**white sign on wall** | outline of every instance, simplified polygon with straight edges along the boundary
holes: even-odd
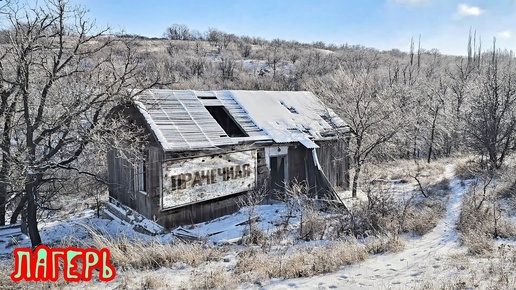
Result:
[[[163,176],[162,207],[163,209],[176,207],[192,203],[199,202],[220,197],[254,189],[256,185],[256,150],[248,150],[250,151],[237,152],[200,157],[181,160],[168,161],[163,164]]]

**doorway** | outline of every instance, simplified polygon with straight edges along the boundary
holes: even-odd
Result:
[[[285,185],[287,181],[285,172],[286,167],[285,162],[286,164],[286,155],[279,156],[271,157],[270,156],[271,179],[271,189],[273,192],[277,192],[282,194],[285,193]]]

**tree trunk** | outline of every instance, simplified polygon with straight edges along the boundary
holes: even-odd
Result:
[[[430,139],[429,143],[429,148],[428,152],[427,163],[430,163],[431,161],[431,156],[433,152],[433,146],[435,135],[437,116],[438,118],[439,107],[437,110],[436,108],[435,114],[434,114],[432,123]]]
[[[412,155],[413,159],[417,159],[418,158],[417,141],[417,136],[418,132],[417,125],[414,129],[415,134],[414,135],[413,146],[413,150]]]
[[[0,226],[6,225],[5,224],[6,205],[6,199],[5,186],[4,186],[2,181],[1,180],[0,183]]]
[[[12,216],[11,214],[10,224],[14,224],[17,222],[18,218],[24,207],[27,202],[27,194],[23,194],[22,198],[13,212]]]
[[[4,123],[0,148],[2,152],[2,167],[0,171],[0,226],[5,225],[5,221],[7,194],[8,187],[9,181],[9,173],[11,169],[10,150],[11,144],[12,122],[13,117],[16,105],[14,101],[4,113]],[[1,105],[5,106],[7,102],[3,100]]]
[[[498,238],[498,229],[497,225],[496,208],[496,201],[494,201],[493,206],[493,210],[494,226],[494,237],[495,239]]]
[[[361,165],[359,162],[356,166],[355,171],[353,178],[352,193],[352,197],[355,198],[357,197],[357,193],[359,177],[361,170]]]
[[[36,198],[37,178],[33,175],[29,174],[29,179],[25,185],[25,191],[28,198],[27,213],[27,222],[28,230],[32,246],[34,248],[41,244],[41,239],[38,227],[37,226],[37,196]]]
[[[0,171],[0,226],[6,225],[5,224],[6,207],[7,195],[7,190],[8,176],[7,178],[8,172],[8,162],[5,162],[7,157],[5,156],[7,152],[3,151],[2,163],[2,167]]]

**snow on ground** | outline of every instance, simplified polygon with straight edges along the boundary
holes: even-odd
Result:
[[[376,255],[358,264],[343,267],[336,273],[306,278],[282,280],[274,279],[259,289],[397,289],[416,289],[422,286],[423,281],[445,281],[453,278],[457,271],[457,263],[453,263],[453,259],[464,255],[466,248],[460,246],[455,226],[460,213],[463,197],[467,191],[470,183],[455,179],[453,165],[447,165],[444,177],[449,180],[450,192],[445,215],[431,232],[421,237],[404,237],[405,248],[401,252]],[[260,205],[250,208],[243,208],[237,213],[204,223],[176,229],[171,233],[158,236],[163,242],[171,241],[178,234],[186,235],[217,244],[233,243],[239,240],[248,228],[248,221],[251,216],[262,231],[270,233],[277,229],[288,213],[287,205],[282,204]],[[59,220],[40,224],[41,233],[44,243],[51,244],[60,241],[62,237],[73,236],[78,239],[86,239],[89,235],[85,225],[115,237],[122,236],[130,238],[145,239],[154,238],[134,232],[132,226],[119,220],[113,221],[95,217],[93,210],[88,210],[66,221]],[[15,246],[30,247],[30,239],[24,238],[16,245],[10,245],[8,241],[0,242],[0,258],[9,259]],[[186,276],[189,272],[184,269],[180,271],[173,271],[172,275]],[[290,223],[297,224],[297,220],[291,218]],[[227,255],[234,255],[234,251]]]
[[[111,220],[96,217],[94,210],[89,209],[82,212],[77,216],[68,218],[66,221],[60,220],[55,220],[47,222],[39,222],[40,235],[44,244],[51,245],[59,242],[64,239],[72,237],[77,240],[83,240],[89,238],[89,229],[108,234],[114,237],[126,237],[132,239],[143,239],[150,238],[149,236],[135,232],[132,225]],[[27,236],[22,235],[21,239],[17,241],[6,239],[0,241],[0,259],[12,258],[12,253],[15,247],[31,248],[30,240]]]
[[[181,227],[174,230],[172,233],[187,235],[200,239],[209,241],[215,244],[223,244],[237,242],[249,228],[248,223],[250,216],[249,212],[250,208],[243,208],[235,214],[226,216],[207,222],[198,224],[185,228]],[[257,205],[251,214],[256,225],[262,232],[269,233],[275,230],[280,222],[282,217],[286,214],[286,208],[284,203],[279,204],[265,205]],[[292,223],[297,221],[291,218]]]
[[[219,218],[211,221],[182,228],[182,227],[176,229],[170,233],[165,234],[154,237],[139,233],[134,231],[134,226],[117,218],[113,220],[101,218],[97,218],[93,210],[89,209],[82,212],[76,216],[63,220],[56,219],[56,220],[39,223],[40,233],[44,244],[51,245],[59,242],[63,239],[73,238],[79,240],[84,240],[90,238],[89,229],[103,233],[112,237],[125,237],[131,239],[150,239],[157,238],[164,242],[169,242],[175,239],[175,234],[186,234],[200,240],[205,240],[214,244],[223,244],[237,242],[248,228],[249,212],[249,208],[244,208],[237,212],[237,213]],[[252,216],[257,217],[252,220],[261,231],[268,233],[276,229],[282,218],[286,213],[286,209],[285,204],[275,204],[271,205],[259,205],[255,207]],[[0,239],[0,259],[12,258],[12,253],[15,247],[31,248],[30,239],[23,234],[17,242],[10,239]],[[296,223],[297,219],[290,219],[291,222]]]
[[[435,281],[435,279],[450,279],[454,275],[453,271],[444,265],[443,261],[456,254],[465,253],[466,249],[459,245],[458,236],[455,229],[455,225],[460,213],[463,197],[469,186],[454,178],[453,165],[446,165],[445,177],[450,180],[450,195],[445,216],[431,232],[421,237],[408,239],[405,243],[405,248],[401,252],[377,255],[359,264],[343,267],[339,272],[321,276],[280,281],[273,281],[267,289],[324,289],[328,288],[349,289],[408,289],[419,286],[422,281]]]

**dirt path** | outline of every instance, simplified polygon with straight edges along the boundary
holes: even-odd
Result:
[[[337,273],[309,278],[295,279],[273,283],[267,289],[388,289],[408,289],[421,285],[421,280],[446,279],[447,273],[442,261],[451,254],[464,252],[464,249],[459,247],[455,224],[459,216],[463,197],[466,189],[458,180],[454,179],[453,165],[447,165],[445,173],[445,177],[449,179],[451,192],[445,216],[432,231],[420,238],[410,240],[405,243],[405,249],[398,253],[378,255],[359,264],[343,268]]]

